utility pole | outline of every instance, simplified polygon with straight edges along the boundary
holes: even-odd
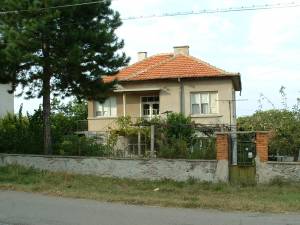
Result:
[[[227,102],[228,102],[229,110],[229,128],[231,132],[230,138],[231,138],[231,156],[232,165],[237,165],[237,135],[236,130],[237,132],[236,121],[236,110],[234,110],[234,114],[233,116],[232,110],[233,111],[232,105],[233,106],[232,102],[244,101],[248,101],[248,99],[221,99],[216,101]],[[233,117],[234,116],[235,120],[234,121],[234,125],[232,125],[232,121]]]

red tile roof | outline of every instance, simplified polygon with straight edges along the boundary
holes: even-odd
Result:
[[[201,60],[194,57],[181,54],[158,54],[160,55],[155,55],[138,62],[119,71],[116,75],[104,78],[104,81],[107,82],[117,79],[119,81],[130,81],[153,80],[161,79],[180,78],[206,78],[210,77],[212,78],[223,77],[240,76],[236,73],[230,73],[209,64]]]

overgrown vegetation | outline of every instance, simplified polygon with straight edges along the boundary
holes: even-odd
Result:
[[[154,125],[155,133],[155,149],[157,157],[162,158],[173,158],[196,159],[216,159],[215,137],[203,136],[205,137],[199,137],[202,133],[197,131],[190,117],[187,117],[179,113],[170,113],[164,118],[160,117],[156,117],[150,120],[142,119],[135,121],[129,116],[119,118],[117,121],[117,128],[110,130],[110,143],[116,144],[117,136],[125,136],[131,143],[137,144],[138,140],[137,139],[138,133],[140,133],[143,144],[146,144],[146,151],[143,152],[144,156],[149,155],[150,147],[150,129],[151,125]]]
[[[215,137],[209,136],[204,135],[195,128],[195,124],[192,122],[191,118],[179,113],[172,113],[168,115],[166,119],[161,121],[157,126],[156,132],[157,132],[156,139],[157,137],[158,155],[159,157],[168,158],[178,158],[201,159],[216,159],[216,154]]]
[[[53,146],[54,154],[63,155],[106,156],[108,151],[106,146],[100,144],[96,144],[94,140],[86,137],[75,135],[75,132],[77,128],[78,120],[82,120],[87,118],[87,106],[86,102],[80,102],[76,101],[64,104],[55,99],[52,103],[53,110],[50,117],[51,121],[52,140]],[[0,153],[43,154],[43,125],[42,112],[41,107],[32,114],[22,115],[22,107],[17,115],[13,115],[9,114],[2,118],[0,118]]]
[[[265,111],[259,111],[251,116],[243,117],[238,118],[238,130],[270,131],[269,155],[286,155],[294,157],[294,161],[298,161],[299,157],[300,145],[300,112],[296,107],[292,110],[284,109],[281,110],[277,109]]]
[[[127,179],[106,178],[94,176],[80,175],[74,175],[63,173],[54,173],[13,166],[0,167],[0,189],[5,190],[12,190],[34,192],[57,196],[92,199],[101,201],[118,202],[122,202],[128,204],[151,205],[170,207],[205,208],[224,210],[228,211],[234,210],[264,212],[300,212],[300,183],[295,182],[291,183],[275,181],[270,185],[244,186],[234,186],[227,184],[200,183],[192,179],[186,182],[177,182],[168,180],[160,181],[133,180]]]
[[[171,113],[165,119],[159,118],[155,118],[151,120],[141,120],[133,121],[129,116],[117,118],[117,128],[110,129],[107,142],[101,143],[97,139],[80,136],[75,134],[78,122],[87,118],[87,107],[86,102],[78,102],[63,104],[55,99],[53,101],[51,117],[51,130],[53,137],[52,141],[54,154],[58,155],[81,156],[124,156],[124,151],[127,146],[121,145],[116,146],[120,136],[127,138],[128,142],[138,144],[138,134],[140,134],[143,148],[141,157],[148,157],[150,153],[150,126],[155,125],[155,149],[158,157],[163,158],[214,159],[216,158],[215,137],[198,137],[192,121],[190,117],[186,117],[181,114]],[[22,115],[22,108],[17,115],[8,115],[0,119],[0,153],[7,153],[43,154],[42,117],[42,113],[41,109],[36,110],[33,114]]]
[[[251,116],[240,117],[237,121],[239,130],[243,130],[250,131],[254,130],[259,131],[270,131],[269,154],[275,161],[277,156],[292,156],[295,162],[299,160],[300,146],[300,99],[297,99],[297,104],[292,107],[288,107],[286,89],[283,85],[279,90],[281,98],[281,108],[276,108],[275,104],[263,94],[261,93],[258,101],[259,103],[259,110]],[[274,109],[262,111],[263,105],[263,101],[267,101]]]

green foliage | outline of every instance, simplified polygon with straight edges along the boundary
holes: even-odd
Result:
[[[59,153],[60,155],[75,156],[101,156],[101,157],[105,156],[109,156],[110,154],[109,148],[101,144],[96,143],[93,139],[84,136],[68,135],[70,136],[65,136],[59,146]]]
[[[185,117],[183,114],[179,113],[172,113],[167,116],[166,123],[166,134],[168,138],[170,138],[181,139],[185,141],[189,144],[191,143],[191,139],[194,137],[195,133],[195,129],[191,129],[193,128],[193,122],[191,121],[191,117]]]
[[[158,157],[165,158],[188,158],[189,153],[189,149],[186,141],[182,139],[170,138],[171,139],[164,140],[160,140],[159,146]]]
[[[129,141],[132,140],[137,143],[137,137],[139,132],[140,134],[142,139],[146,142],[150,140],[150,129],[149,124],[145,125],[145,121],[140,119],[134,122],[130,116],[126,116],[124,117],[119,117],[117,120],[117,127],[113,129],[114,128],[111,128],[109,134],[108,143],[107,143],[110,148],[114,148],[117,142],[118,136],[123,136],[129,139]]]
[[[86,119],[86,111],[87,106],[86,102],[71,102],[65,105],[58,101],[54,101],[56,104],[50,118],[51,120],[51,129],[53,137],[52,142],[53,142],[54,154],[71,155],[103,156],[108,154],[108,147],[106,146],[96,144],[95,140],[77,136],[73,133],[76,131],[77,120],[81,120]],[[31,115],[22,116],[21,109],[18,115],[13,115],[9,114],[2,118],[0,118],[0,153],[13,153],[36,154],[43,154],[43,113],[41,108],[39,108]]]
[[[52,154],[51,140],[50,99],[51,95],[64,97],[75,96],[80,99],[91,99],[104,100],[115,85],[115,82],[103,82],[102,76],[115,74],[119,68],[125,66],[129,61],[125,54],[120,51],[124,46],[123,40],[119,40],[115,33],[117,28],[122,24],[119,13],[110,8],[112,1],[101,1],[96,4],[84,4],[79,7],[52,8],[62,4],[68,5],[89,2],[88,0],[55,0],[49,1],[39,0],[31,1],[9,0],[0,0],[0,11],[9,11],[22,10],[22,13],[9,13],[1,14],[0,21],[0,83],[11,84],[11,92],[15,91],[18,86],[27,98],[43,97],[44,150],[48,154]]]
[[[58,98],[53,98],[51,104],[52,112],[55,113],[59,113],[64,115],[64,116],[72,118],[75,121],[81,120],[85,120],[88,116],[88,110],[87,101],[78,99],[77,98],[68,102],[67,104],[62,103]]]
[[[214,137],[208,137],[204,138],[199,138],[195,139],[190,156],[191,159],[216,159],[216,138]]]
[[[269,147],[269,153],[274,155],[278,154],[283,155],[288,155],[293,156],[295,161],[297,161],[299,157],[300,143],[300,113],[299,109],[295,108],[292,110],[286,110],[288,109],[281,110],[277,110],[259,111],[251,116],[243,117],[238,118],[238,130],[271,131],[271,138]]]
[[[93,98],[97,97],[102,98],[106,95],[108,90],[111,90],[112,85],[103,83],[101,77],[105,75],[110,75],[115,73],[121,67],[127,64],[129,60],[124,53],[117,53],[117,51],[123,48],[124,44],[123,40],[119,40],[115,33],[116,29],[122,24],[119,13],[110,8],[112,1],[103,1],[96,4],[73,7],[52,9],[40,11],[40,8],[57,6],[63,4],[71,4],[78,3],[78,0],[58,0],[46,1],[40,0],[30,1],[8,0],[0,0],[0,11],[29,10],[28,12],[3,14],[0,18],[0,64],[1,68],[0,75],[0,81],[4,83],[12,82],[14,84],[13,88],[20,84],[22,88],[27,88],[26,95],[29,97],[43,96],[46,87],[42,83],[52,80],[50,84],[52,93],[56,95],[67,96],[74,95],[85,99],[89,97]],[[83,3],[89,1],[85,0],[79,2]]]
[[[269,184],[250,186],[232,185],[225,183],[200,182],[191,177],[185,182],[178,182],[166,179],[159,181],[124,179],[107,177],[103,177],[92,175],[75,175],[63,172],[51,172],[16,166],[7,166],[5,167],[0,167],[0,183],[1,189],[12,190],[16,190],[28,192],[50,193],[53,195],[93,200],[111,202],[123,202],[127,204],[132,204],[151,205],[169,207],[181,207],[208,208],[222,210],[264,212],[272,212],[276,213],[289,212],[294,212],[299,213],[300,209],[299,198],[300,200],[300,182],[278,182]],[[159,191],[152,191],[158,187]]]
[[[167,158],[179,158],[202,159],[216,159],[215,143],[214,138],[199,138],[196,134],[196,130],[192,121],[190,117],[186,117],[182,114],[178,113],[170,113],[165,120],[162,120],[155,125],[156,131],[156,139],[158,151],[158,157]]]

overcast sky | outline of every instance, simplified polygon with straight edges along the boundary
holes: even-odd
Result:
[[[137,61],[137,51],[147,51],[149,55],[160,53],[173,52],[173,46],[184,45],[190,45],[190,54],[220,68],[230,72],[241,72],[243,89],[239,99],[248,99],[238,103],[237,111],[238,115],[249,115],[258,109],[258,100],[261,93],[269,99],[278,108],[282,107],[279,90],[282,85],[286,87],[289,108],[295,104],[300,96],[300,7],[296,8],[279,9],[196,15],[134,20],[126,20],[117,32],[120,38],[125,39],[125,46],[124,50],[132,59],[131,63]],[[247,6],[255,4],[271,4],[281,2],[292,2],[285,0],[254,0],[250,1],[232,0],[183,0],[115,0],[112,5],[114,9],[118,10],[123,18],[133,16],[168,13],[180,11],[195,11],[203,9],[209,9]],[[17,110],[23,101],[24,110],[32,112],[40,104],[41,100],[34,100],[26,101],[22,98],[15,98],[15,109]],[[263,109],[273,108],[271,104],[263,100]]]

